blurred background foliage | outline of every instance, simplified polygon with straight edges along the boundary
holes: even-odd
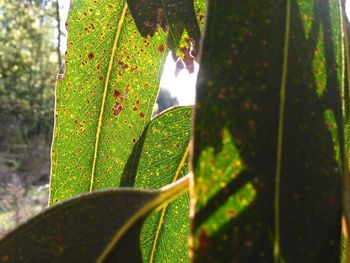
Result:
[[[0,0],[0,104],[1,118],[0,149],[13,150],[22,144],[27,144],[38,136],[46,142],[51,135],[53,121],[52,117],[55,73],[58,64],[57,51],[54,35],[54,22],[56,15],[55,6],[52,0],[14,0],[10,1]]]
[[[54,0],[0,0],[0,237],[11,228],[39,211],[47,204],[47,184],[49,180],[50,158],[50,148],[53,124],[54,92],[54,82],[60,62],[58,51],[58,28],[57,15],[59,15],[58,3]]]

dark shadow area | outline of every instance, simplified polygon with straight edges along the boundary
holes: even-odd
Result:
[[[111,252],[106,258],[103,262],[110,263],[118,262],[129,263],[143,263],[142,257],[140,239],[141,231],[145,218],[141,218],[129,229],[117,243],[113,250]],[[127,257],[125,254],[127,251]]]
[[[184,55],[184,59],[183,61],[191,74],[194,70],[194,57],[197,57],[197,53],[201,33],[194,8],[194,0],[184,0],[180,1],[176,0],[154,0],[148,1],[128,0],[128,5],[139,32],[143,37],[152,36],[159,30],[162,29],[166,32],[168,32],[167,43],[168,48],[175,54],[176,53],[176,49],[180,47],[180,42],[184,32],[186,31],[189,37],[185,40],[192,43],[192,48],[180,48]],[[182,63],[177,63],[177,67],[181,67]],[[174,61],[176,61],[178,57],[174,55]]]
[[[136,142],[128,159],[121,178],[119,187],[133,187],[135,183],[135,180],[141,156],[142,150],[146,137],[149,125],[147,125],[144,129],[138,141]]]
[[[228,197],[234,195],[239,187],[251,181],[256,191],[256,199],[248,208],[220,228],[214,235],[207,237],[206,244],[197,248],[195,262],[273,262],[273,246],[275,222],[274,204],[277,149],[283,52],[285,35],[286,5],[285,1],[274,1],[227,2],[215,1],[209,2],[209,15],[205,38],[202,44],[199,73],[197,83],[197,100],[195,120],[195,132],[193,164],[195,171],[199,171],[200,152],[208,147],[214,147],[217,153],[222,149],[221,133],[224,128],[229,130],[244,164],[245,171],[226,188],[210,199],[204,208],[196,212],[193,229],[205,228],[205,222],[222,204]],[[314,10],[310,32],[306,34],[302,19],[306,19],[296,2],[292,1],[285,111],[283,120],[284,128],[283,135],[279,214],[282,258],[287,262],[339,262],[341,230],[340,226],[341,208],[341,173],[343,157],[343,143],[340,84],[338,80],[339,66],[335,57],[329,0],[313,1]],[[324,66],[326,83],[315,74],[313,63],[316,55],[325,52],[324,65],[319,64],[320,69]],[[335,118],[338,141],[341,149],[336,148],[332,140],[332,122],[325,120],[325,110],[331,110]],[[322,35],[324,50],[319,49],[317,42]],[[339,151],[340,160],[336,159],[335,151]],[[325,89],[321,92],[316,89],[323,85]]]

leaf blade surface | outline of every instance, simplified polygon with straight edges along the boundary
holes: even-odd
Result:
[[[191,131],[192,107],[174,107],[162,113],[154,118],[151,122],[147,130],[146,138],[144,142],[135,180],[135,187],[143,189],[154,188],[159,188],[166,184],[172,183],[186,175],[188,172],[188,163],[189,143]],[[141,243],[144,262],[189,262],[188,243],[190,222],[189,215],[189,195],[186,193],[170,203],[163,206],[161,210],[153,213],[146,219],[141,234]]]
[[[19,227],[10,233],[0,241],[0,258],[6,262],[45,262],[49,261],[60,262],[97,262],[106,262],[118,260],[125,262],[142,262],[139,244],[139,236],[142,222],[150,212],[165,202],[170,201],[186,191],[188,186],[188,177],[160,190],[146,190],[124,189],[100,191],[72,199],[50,208]],[[134,242],[125,242],[129,240]]]
[[[222,3],[211,1],[209,5],[207,26],[202,48],[201,65],[197,81],[197,101],[195,113],[194,149],[192,158],[194,170],[196,203],[193,232],[194,262],[270,262],[274,260],[287,262],[302,261],[337,261],[339,257],[341,204],[340,178],[343,160],[342,106],[341,97],[343,82],[341,26],[338,1],[290,1],[290,27],[286,26],[287,1],[242,2]],[[285,106],[281,101],[281,84],[285,78]],[[280,175],[276,176],[277,152],[280,148]],[[281,249],[273,254],[273,248],[276,244]],[[283,78],[283,60],[286,64],[286,73]],[[284,126],[278,136],[278,128]],[[280,241],[276,236],[280,230]],[[288,44],[288,52],[283,51]],[[290,37],[286,39],[287,30]],[[280,194],[274,195],[278,189]]]
[[[69,197],[95,189],[110,188],[119,186],[121,175],[130,152],[150,119],[158,88],[160,72],[163,61],[165,49],[157,48],[165,43],[165,33],[159,31],[151,38],[144,38],[140,36],[124,1],[105,1],[101,2],[83,1],[73,2],[68,21],[68,30],[69,34],[66,72],[63,80],[58,80],[56,90],[55,131],[52,152],[52,168],[50,202],[52,204]]]

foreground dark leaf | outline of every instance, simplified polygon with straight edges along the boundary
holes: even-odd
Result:
[[[141,227],[145,217],[156,208],[164,203],[172,200],[187,190],[189,177],[186,177],[159,190],[146,190],[124,189],[97,192],[64,202],[45,211],[7,235],[0,243],[0,262],[97,262],[142,262],[141,257],[139,239]]]
[[[341,195],[340,185],[343,161],[343,135],[341,94],[343,85],[343,65],[340,2],[335,0],[277,1],[253,1],[209,1],[207,22],[200,60],[201,64],[197,84],[197,102],[195,116],[193,163],[195,183],[194,192],[197,200],[193,225],[194,262],[277,262],[339,262],[340,237]]]
[[[344,96],[345,100],[344,115],[344,126],[345,156],[345,174],[343,182],[344,213],[346,221],[346,227],[347,235],[345,235],[346,253],[346,257],[349,261],[350,257],[350,244],[349,240],[350,228],[350,168],[349,164],[350,148],[350,47],[349,43],[350,37],[350,23],[346,17],[345,10],[345,1],[343,1],[343,16],[344,18],[343,23],[344,29],[345,67],[345,83]]]

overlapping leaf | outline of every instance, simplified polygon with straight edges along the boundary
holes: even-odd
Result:
[[[197,102],[195,116],[193,163],[195,178],[196,209],[193,224],[193,236],[194,262],[304,262],[339,262],[341,201],[340,181],[343,159],[343,137],[341,92],[343,85],[343,64],[340,1],[308,1],[209,1],[207,26],[201,53],[201,65],[197,82]]]
[[[174,182],[187,174],[189,143],[191,131],[191,123],[192,107],[175,107],[161,114],[154,118],[148,127],[139,162],[138,163],[135,184],[135,188],[159,188],[167,184]],[[189,262],[188,248],[189,228],[189,197],[187,193],[172,202],[164,206],[161,210],[156,212],[146,219],[141,236],[141,242],[144,262]],[[135,167],[134,161],[130,167]]]
[[[185,0],[181,1],[173,0],[167,0],[159,1],[151,0],[147,1],[127,0],[139,31],[143,36],[152,35],[159,29],[159,27],[170,31],[168,42],[169,46],[175,50],[185,30],[187,31],[194,44],[199,44],[200,32],[195,10],[194,9],[194,0]]]
[[[343,1],[343,17],[344,39],[345,63],[345,78],[344,101],[344,126],[345,156],[345,165],[344,163],[345,170],[344,179],[343,181],[344,185],[343,189],[344,197],[344,211],[346,222],[347,230],[347,234],[344,241],[346,249],[346,255],[349,259],[350,255],[350,245],[349,241],[350,225],[350,168],[349,164],[350,148],[350,47],[349,43],[350,35],[350,25],[346,17],[345,10],[345,1]]]
[[[73,199],[53,207],[35,217],[6,236],[0,243],[0,258],[2,262],[132,262],[142,262],[140,251],[139,237],[142,222],[147,214],[165,202],[170,201],[187,190],[189,178],[187,177],[160,190],[146,190],[124,189],[103,191]]]
[[[54,139],[52,154],[52,169],[50,203],[52,204],[71,196],[97,189],[115,187],[119,186],[122,172],[132,149],[150,119],[154,102],[158,89],[160,71],[166,49],[166,34],[158,30],[153,37],[143,37],[139,34],[131,16],[125,1],[97,1],[83,0],[73,1],[68,20],[68,52],[66,56],[67,67],[63,80],[58,80],[56,90],[56,117]]]

